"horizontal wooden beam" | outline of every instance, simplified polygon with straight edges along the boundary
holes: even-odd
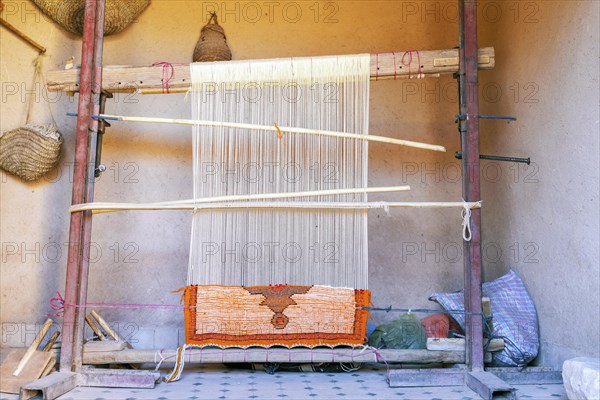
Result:
[[[422,364],[427,363],[456,364],[465,363],[465,351],[398,350],[392,349],[384,349],[375,351],[371,349],[295,349],[275,348],[265,349],[259,348],[245,349],[225,349],[211,348],[209,349],[193,349],[186,352],[185,361],[186,365],[195,364],[222,363],[237,363],[241,362],[254,363],[276,362],[287,363],[357,362]],[[99,352],[84,352],[83,363],[90,365],[119,364],[132,364],[155,363],[163,357],[165,363],[175,363],[177,350],[149,350],[127,349],[121,351]]]
[[[446,50],[408,51],[371,54],[371,78],[376,80],[383,79],[429,77],[458,72],[459,66],[459,58],[458,49]],[[102,89],[112,92],[133,92],[137,91],[147,94],[158,94],[163,93],[163,65],[157,66],[104,66],[103,71]],[[49,91],[79,92],[79,68],[65,70],[56,70],[47,72],[47,86]],[[190,88],[191,80],[189,64],[173,64],[173,76],[169,81],[169,93],[184,92]],[[479,49],[478,59],[479,69],[492,69],[495,65],[495,54],[493,46]]]

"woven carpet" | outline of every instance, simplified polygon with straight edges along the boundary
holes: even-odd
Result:
[[[186,287],[184,291],[185,311],[186,344],[195,346],[242,347],[259,346],[263,347],[276,346],[304,346],[308,347],[345,345],[356,346],[364,344],[366,339],[366,324],[369,313],[364,308],[370,305],[370,291],[322,286],[301,286],[285,285],[244,287],[240,286],[195,285]]]

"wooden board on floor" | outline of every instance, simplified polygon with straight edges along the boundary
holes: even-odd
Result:
[[[427,338],[427,350],[444,351],[465,351],[465,339],[459,338]],[[491,352],[495,352],[500,351],[504,349],[504,339],[492,339],[489,344],[487,351]],[[484,344],[487,342],[486,340]]]
[[[295,349],[275,348],[228,349],[210,348],[194,349],[186,351],[186,365],[235,362],[261,363],[270,362],[292,363],[353,362],[368,362],[418,364],[438,363],[443,364],[460,364],[465,363],[465,351],[444,351],[384,349],[380,350],[340,348],[330,349],[313,349],[299,348]],[[174,363],[177,349],[159,350],[126,349],[121,351],[101,352],[88,352],[83,354],[83,363],[89,365],[122,364],[155,363],[163,357],[165,363]],[[486,362],[491,362],[491,353],[486,352],[485,356]]]
[[[13,373],[17,367],[21,359],[24,355],[27,349],[15,349],[10,352],[0,367],[0,392],[15,394],[19,394],[21,386],[25,384],[38,379],[46,369],[48,365],[55,356],[53,352],[35,351],[23,370],[18,376],[14,376]]]

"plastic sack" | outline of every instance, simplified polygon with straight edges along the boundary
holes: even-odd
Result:
[[[400,349],[426,349],[427,336],[424,328],[419,318],[413,314],[403,314],[397,319],[388,324],[384,324],[377,327],[370,336],[368,343],[369,345],[377,348]]]
[[[539,348],[539,334],[537,314],[533,302],[520,278],[511,269],[509,273],[491,282],[483,283],[482,288],[482,295],[490,298],[493,318],[493,329],[492,336],[505,339],[505,347],[503,351],[493,353],[493,365],[500,366],[509,366],[524,367],[537,356]],[[436,302],[448,311],[457,310],[464,311],[464,296],[462,291],[451,293],[433,293],[429,299]],[[465,322],[464,313],[450,313],[464,330]]]

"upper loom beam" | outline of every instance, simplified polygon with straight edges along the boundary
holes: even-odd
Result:
[[[459,49],[449,49],[448,50],[412,51],[403,51],[392,53],[371,54],[370,76],[372,80],[403,78],[430,77],[459,72]],[[114,67],[108,66],[104,68],[102,89],[112,92],[127,92],[140,91],[144,94],[160,94],[165,92],[163,81],[163,66],[126,66]],[[49,91],[79,92],[80,88],[78,69],[48,71],[47,76],[47,86]],[[168,81],[169,88],[168,93],[184,92],[190,89],[191,81],[189,64],[173,64],[173,77]],[[478,50],[477,62],[480,69],[493,69],[495,65],[495,52],[493,47],[486,47]]]

